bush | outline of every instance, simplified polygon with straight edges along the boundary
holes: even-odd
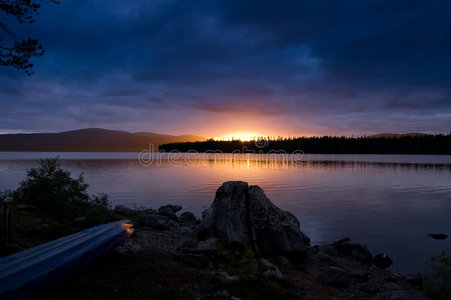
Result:
[[[8,190],[3,190],[5,191],[0,191],[0,204],[3,203],[11,201],[12,197],[12,191]]]
[[[52,218],[56,220],[70,220],[77,217],[84,216],[93,219],[100,219],[108,217],[111,207],[106,194],[95,195],[91,196],[86,192],[89,185],[84,182],[82,174],[75,179],[71,177],[71,173],[61,168],[57,158],[43,159],[39,167],[27,170],[27,176],[25,180],[21,181],[19,188],[12,193],[13,202],[32,206],[41,215]]]
[[[432,299],[443,300],[447,299],[451,299],[451,255],[447,255],[445,252],[440,255],[434,256],[431,259],[431,265],[432,269],[430,273],[426,274],[424,280],[424,293]]]

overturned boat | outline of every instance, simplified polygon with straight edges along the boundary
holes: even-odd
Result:
[[[25,299],[29,297],[43,292],[99,258],[121,244],[133,233],[132,224],[128,221],[122,220],[94,227],[69,236],[64,237],[39,246],[22,251],[6,257],[0,258],[0,299]]]

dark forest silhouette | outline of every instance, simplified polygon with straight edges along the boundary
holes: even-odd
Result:
[[[265,153],[277,151],[282,151],[288,153],[293,153],[297,151],[302,151],[306,153],[329,154],[451,154],[451,135],[438,134],[438,135],[389,136],[359,137],[336,137],[332,136],[314,137],[301,137],[269,139],[262,139],[255,141],[242,141],[238,140],[226,141],[219,141],[211,139],[203,142],[172,143],[160,145],[159,150],[167,152],[172,151],[186,152],[191,151],[203,152],[218,151],[229,153],[235,152],[236,153],[248,152]]]

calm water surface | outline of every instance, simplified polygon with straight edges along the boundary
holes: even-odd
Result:
[[[106,192],[114,205],[157,207],[163,204],[178,204],[200,216],[201,212],[213,202],[215,190],[225,181],[240,180],[262,187],[269,198],[278,206],[293,213],[300,219],[302,231],[311,237],[313,244],[326,243],[348,236],[367,245],[373,253],[386,252],[394,259],[393,269],[407,272],[424,270],[429,257],[444,250],[451,251],[451,238],[441,241],[430,239],[428,233],[445,233],[451,236],[451,156],[387,155],[307,155],[296,158],[298,163],[293,163],[291,157],[252,155],[209,156],[198,159],[192,155],[172,157],[163,156],[139,163],[138,153],[60,153],[61,164],[75,175],[83,172],[91,193]],[[26,174],[26,169],[39,166],[39,158],[54,157],[59,153],[44,153],[0,152],[0,190],[16,188]]]

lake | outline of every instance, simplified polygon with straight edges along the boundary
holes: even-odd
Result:
[[[25,152],[0,152],[0,190],[16,188],[28,169],[39,165],[39,158],[60,156],[62,167],[69,169],[74,176],[83,173],[88,184],[90,193],[106,192],[114,205],[141,206],[157,208],[164,204],[178,204],[200,217],[202,211],[208,207],[213,200],[216,189],[225,181],[234,180],[246,181],[253,185],[259,185],[276,205],[291,212],[299,218],[302,231],[311,237],[312,244],[328,243],[348,236],[367,245],[374,254],[385,252],[395,260],[392,269],[404,272],[423,271],[430,256],[445,250],[451,251],[451,237],[444,240],[434,240],[427,236],[431,233],[443,233],[451,235],[451,156],[393,155],[309,155],[211,154],[147,154],[143,156],[138,153],[47,153]]]

